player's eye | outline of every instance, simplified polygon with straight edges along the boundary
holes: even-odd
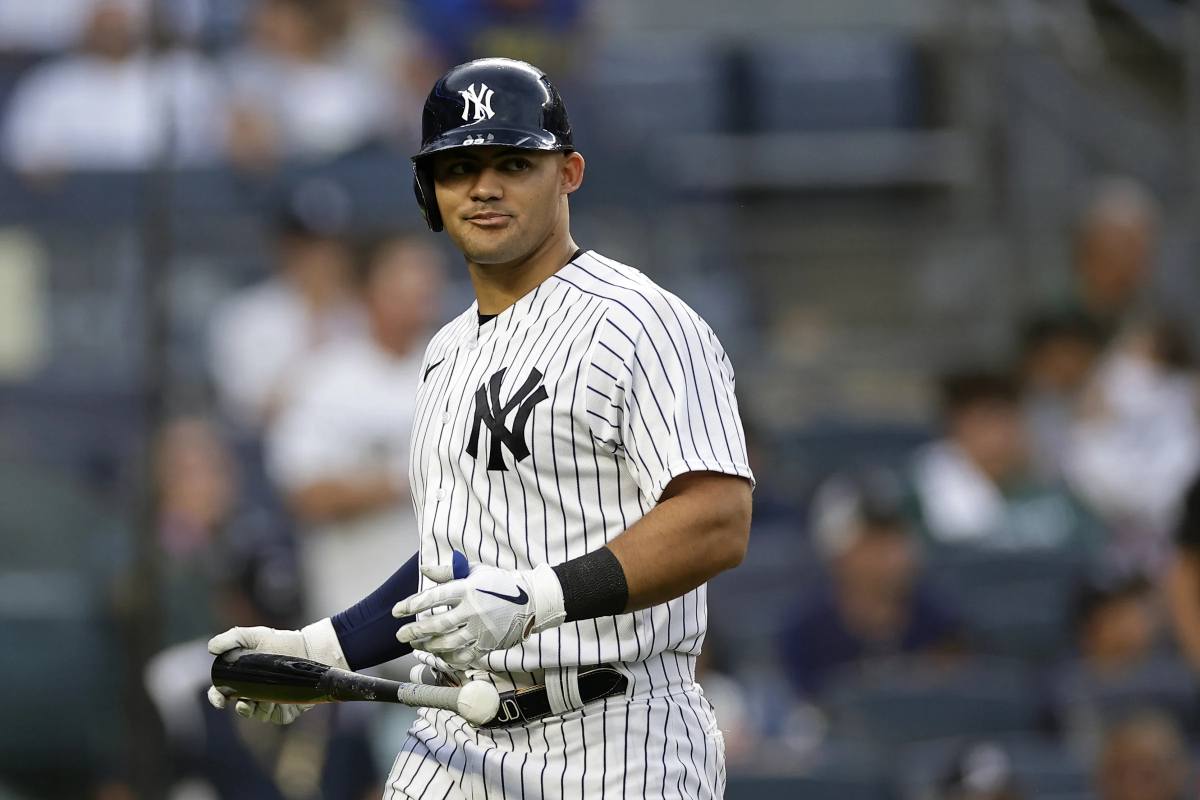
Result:
[[[531,162],[527,159],[523,157],[506,158],[501,165],[502,169],[509,172],[519,172],[527,170],[532,166]]]
[[[451,176],[460,176],[468,174],[472,171],[472,164],[467,161],[455,161],[445,166],[444,170],[444,174]]]

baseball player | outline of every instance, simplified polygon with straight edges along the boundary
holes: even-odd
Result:
[[[484,59],[454,67],[436,83],[424,107],[422,147],[413,159],[417,200],[432,231],[445,231],[464,257],[478,302],[434,336],[423,359],[417,391],[410,482],[420,533],[420,553],[356,607],[297,631],[235,627],[209,642],[212,653],[240,647],[300,655],[356,670],[416,649],[429,674],[443,681],[490,680],[502,694],[496,720],[476,728],[450,711],[423,709],[390,773],[385,798],[721,797],[724,787],[723,742],[711,707],[693,676],[706,631],[705,581],[741,561],[748,541],[752,482],[734,391],[733,369],[714,333],[689,307],[638,271],[575,244],[569,230],[569,197],[582,183],[586,162],[574,149],[566,110],[556,89],[540,70],[521,61]],[[304,707],[239,701],[238,712],[277,722],[291,721]]]

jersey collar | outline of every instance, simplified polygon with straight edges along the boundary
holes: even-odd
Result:
[[[471,322],[464,334],[462,342],[472,349],[496,335],[505,335],[520,328],[532,312],[541,308],[543,295],[555,289],[557,282],[548,278],[506,309],[488,320],[485,324],[480,324],[477,299],[468,311],[468,318]],[[576,260],[589,251],[579,248],[572,255],[569,261],[552,276],[565,276],[569,271],[573,271]]]

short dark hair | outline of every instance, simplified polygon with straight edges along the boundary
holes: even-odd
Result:
[[[942,414],[946,417],[953,416],[972,406],[987,402],[992,402],[1015,406],[1019,402],[1020,394],[1019,383],[1010,372],[997,370],[962,369],[948,372],[942,375],[938,380]]]
[[[1021,357],[1026,357],[1052,341],[1060,339],[1069,339],[1099,350],[1105,343],[1104,331],[1098,322],[1088,314],[1080,310],[1063,310],[1039,313],[1028,318],[1022,323],[1019,336],[1019,349]]]
[[[1150,592],[1151,584],[1144,575],[1134,572],[1120,573],[1099,571],[1086,576],[1077,587],[1071,602],[1071,620],[1076,634],[1081,633],[1084,629],[1099,612],[1115,603],[1143,597]]]

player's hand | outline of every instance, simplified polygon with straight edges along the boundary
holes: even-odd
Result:
[[[475,563],[465,578],[454,580],[452,567],[448,565],[423,566],[422,572],[438,585],[410,597],[393,607],[393,616],[402,617],[441,607],[448,607],[401,627],[397,633],[398,640],[439,656],[455,669],[466,669],[476,664],[479,658],[490,652],[515,646],[530,635],[560,624],[565,617],[562,590],[556,575],[547,564],[533,570],[511,571]]]
[[[259,652],[306,658],[344,669],[349,669],[329,619],[324,619],[301,630],[281,630],[264,627],[234,627],[210,639],[208,643],[209,652],[215,656],[236,648]],[[289,724],[314,705],[308,704],[291,704],[239,699],[235,704],[235,711],[241,716],[279,725]],[[214,686],[210,686],[207,695],[210,704],[219,709],[224,709],[230,698],[223,694]]]

